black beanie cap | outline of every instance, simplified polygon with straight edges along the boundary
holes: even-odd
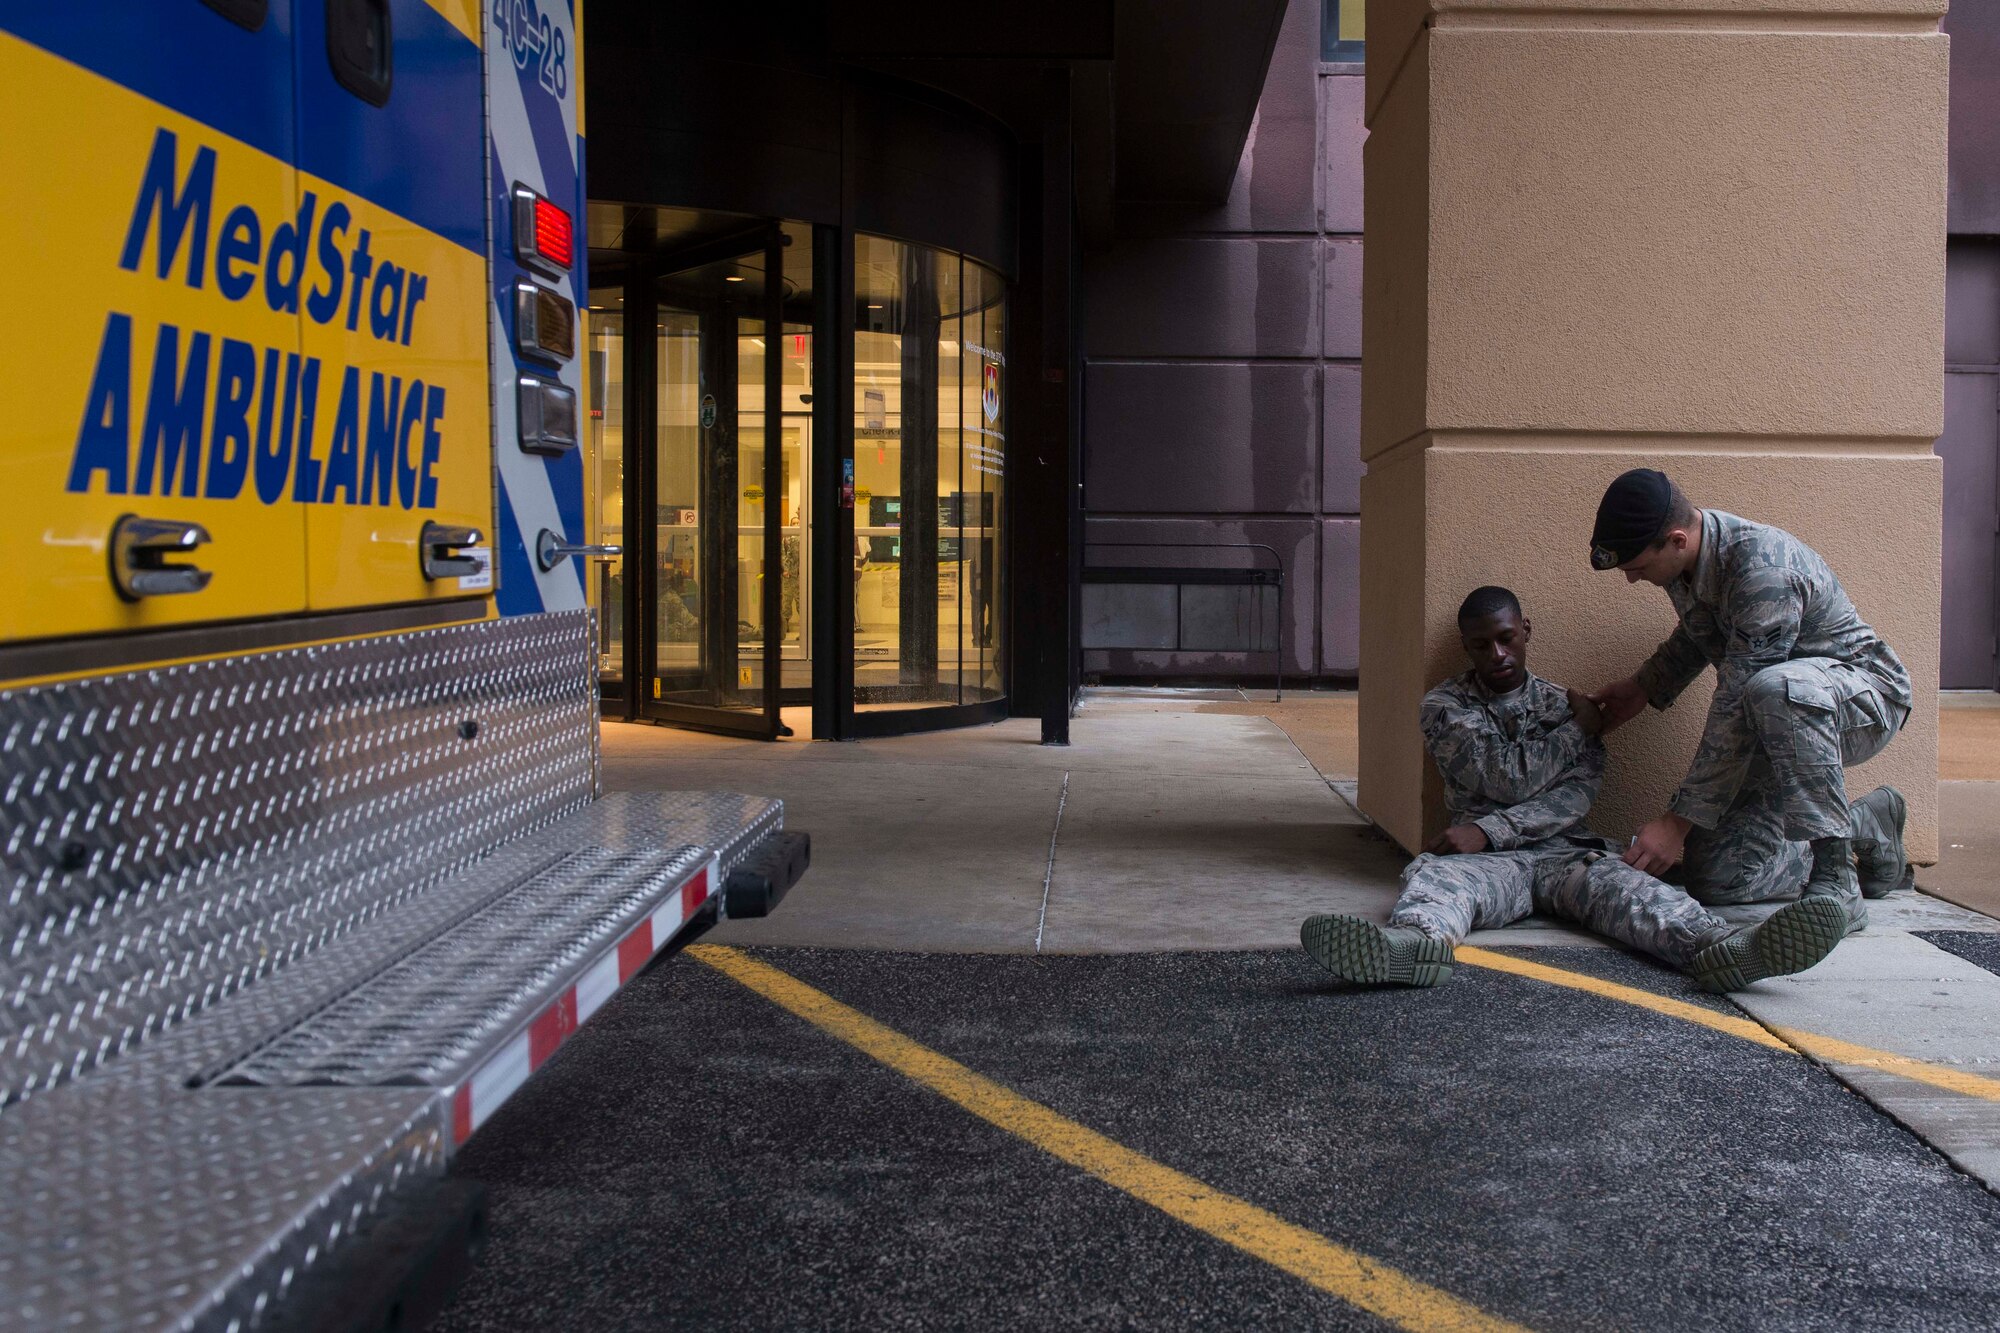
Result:
[[[1630,470],[1617,477],[1607,488],[1597,510],[1591,542],[1590,559],[1593,570],[1612,570],[1637,556],[1658,539],[1666,525],[1671,508],[1672,484],[1663,472],[1644,468]]]

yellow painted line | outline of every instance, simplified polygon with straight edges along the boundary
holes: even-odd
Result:
[[[1801,1052],[1825,1063],[1876,1069],[1950,1092],[1990,1101],[2000,1101],[2000,1079],[1850,1043],[1843,1040],[1788,1027],[1774,1026],[1772,1031]]]
[[[1759,1023],[1632,987],[1462,944],[1454,952],[1455,960],[1556,985],[1583,991],[1698,1024],[1776,1050],[1792,1049]]]
[[[1403,1329],[1475,1332],[1521,1329],[1457,1298],[1146,1157],[959,1064],[779,970],[726,946],[696,945],[688,954],[973,1114],[1180,1221]]]
[[[1469,946],[1455,949],[1455,960],[1612,999],[1697,1024],[1769,1048],[1794,1051],[1825,1063],[1875,1069],[1948,1091],[1985,1100],[2000,1101],[2000,1080],[1802,1030],[1779,1026],[1767,1028],[1759,1023],[1602,979]]]

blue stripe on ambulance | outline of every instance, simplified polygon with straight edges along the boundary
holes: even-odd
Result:
[[[304,1],[297,10],[299,64],[297,85],[302,129],[298,166],[306,172],[347,188],[443,237],[483,254],[486,244],[485,218],[477,202],[484,196],[481,59],[478,48],[424,0],[391,0],[394,64],[391,96],[382,108],[372,107],[338,84],[326,55],[325,4]]]
[[[550,367],[519,360],[513,347],[513,283],[528,271],[516,263],[509,192],[515,182],[529,187],[570,212],[575,222],[576,250],[573,271],[557,282],[538,274],[535,280],[556,289],[581,309],[587,304],[585,201],[580,188],[583,141],[575,134],[576,50],[573,7],[564,0],[486,0],[486,17],[494,249],[493,278],[496,385],[494,416],[501,496],[498,609],[503,616],[572,608],[584,605],[583,568],[576,560],[561,561],[555,570],[543,574],[528,555],[528,546],[544,527],[573,542],[586,537],[582,450],[552,459],[519,450],[514,383],[519,372],[548,375]],[[560,94],[547,85],[552,65],[547,47],[534,52],[512,42],[514,21],[502,26],[501,16],[536,26],[547,19],[551,42],[560,42],[565,61]],[[581,346],[560,372],[560,381],[580,394],[587,350]]]
[[[286,163],[296,163],[293,94],[292,0],[271,0],[267,20],[257,32],[250,32],[203,5],[117,3],[113,0],[63,0],[59,3],[11,4],[0,10],[0,29],[205,124]],[[63,108],[50,107],[49,115],[68,114]]]
[[[497,608],[502,616],[534,613],[542,609],[537,588],[536,569],[510,504],[506,500],[504,492],[497,507],[497,524],[495,558],[498,568]]]
[[[569,210],[575,222],[576,250],[572,276],[565,280],[563,291],[581,312],[588,304],[585,213],[588,205],[581,192],[582,139],[575,133],[576,90],[561,99],[531,95],[540,89],[541,74],[533,63],[524,68],[516,64],[515,80],[520,89],[534,141],[535,157],[541,168],[541,184],[534,187]],[[580,450],[561,459],[546,461],[558,510],[570,539],[579,542],[585,538],[584,461]],[[574,388],[579,388],[583,365],[587,365],[587,352],[582,348],[574,361],[563,379]],[[516,313],[512,300],[501,301],[511,338]],[[579,574],[584,566],[571,565]]]
[[[7,8],[0,28],[383,208],[468,249],[484,253],[478,88],[481,77],[479,49],[423,0],[392,0],[395,76],[387,106],[372,108],[335,83],[325,53],[324,5],[308,0],[272,0],[265,25],[253,34],[198,3],[133,5],[106,0],[59,0]],[[409,169],[418,152],[423,169]],[[301,140],[294,119],[307,126]]]

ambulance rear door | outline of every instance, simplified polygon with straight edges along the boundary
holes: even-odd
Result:
[[[0,301],[9,354],[0,359],[0,488],[9,518],[0,528],[0,565],[9,571],[9,590],[0,600],[0,640],[33,639],[292,613],[306,606],[303,495],[291,466],[306,385],[286,262],[295,198],[294,65],[289,2],[65,0],[0,9],[0,170],[9,199],[0,213],[0,246],[10,274]]]
[[[308,601],[315,612],[471,596],[491,599],[494,480],[490,421],[485,113],[479,0],[316,0],[297,6],[298,214],[315,228],[314,282],[301,305],[302,346],[322,377],[313,456],[300,461],[316,478],[316,502],[306,508]]]

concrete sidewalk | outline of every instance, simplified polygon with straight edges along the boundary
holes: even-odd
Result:
[[[770,920],[725,927],[714,937],[725,942],[903,950],[1079,953],[1290,947],[1303,915],[1322,910],[1371,911],[1392,897],[1403,856],[1334,791],[1283,730],[1265,718],[1221,713],[1127,711],[1094,702],[1077,718],[1071,747],[1042,747],[1033,721],[845,745],[747,742],[647,727],[605,725],[606,784],[610,787],[728,788],[778,796],[786,802],[788,824],[814,833],[814,865],[805,887]]]
[[[723,928],[723,942],[910,950],[1077,953],[1291,947],[1302,917],[1320,911],[1387,912],[1405,857],[1352,807],[1355,695],[1299,692],[1276,706],[1236,690],[1100,689],[1087,691],[1068,747],[1044,747],[1031,720],[840,746],[799,741],[768,744],[646,726],[603,726],[608,787],[727,788],[781,797],[791,825],[814,832],[814,870],[805,890],[770,921]],[[1920,872],[1921,893],[1876,906],[1875,930],[2000,930],[2000,922],[1970,908],[2000,909],[2000,781],[1945,784],[1945,862]],[[1596,943],[1558,923],[1530,921],[1504,932],[1482,932],[1473,943]],[[1946,720],[1988,726],[1987,712],[1959,707]]]
[[[1350,774],[1337,766],[1351,751],[1353,695],[1296,695],[1280,709],[1232,690],[1090,690],[1065,748],[1041,747],[1036,723],[1026,721],[850,745],[747,742],[658,728],[606,724],[603,744],[608,787],[728,788],[782,797],[790,825],[813,832],[815,861],[808,879],[772,919],[726,924],[710,937],[720,943],[942,953],[1095,954],[1296,949],[1298,924],[1313,912],[1346,911],[1386,918],[1405,857],[1349,804]],[[1991,938],[2000,921],[1922,891],[1871,904],[1871,926],[1808,974],[1762,983],[1734,1001],[1757,1021],[1951,1069],[2000,1073],[2000,976],[1915,932]],[[1842,1079],[1988,1185],[2000,1189],[2000,1101],[1940,1091],[1859,1060],[1829,1064]],[[1989,816],[2000,803],[2000,782],[1947,784],[1946,866],[1919,874],[1961,903],[1992,903],[2000,877]],[[1510,948],[1610,946],[1558,923],[1532,919],[1508,930],[1477,933],[1469,943]]]

